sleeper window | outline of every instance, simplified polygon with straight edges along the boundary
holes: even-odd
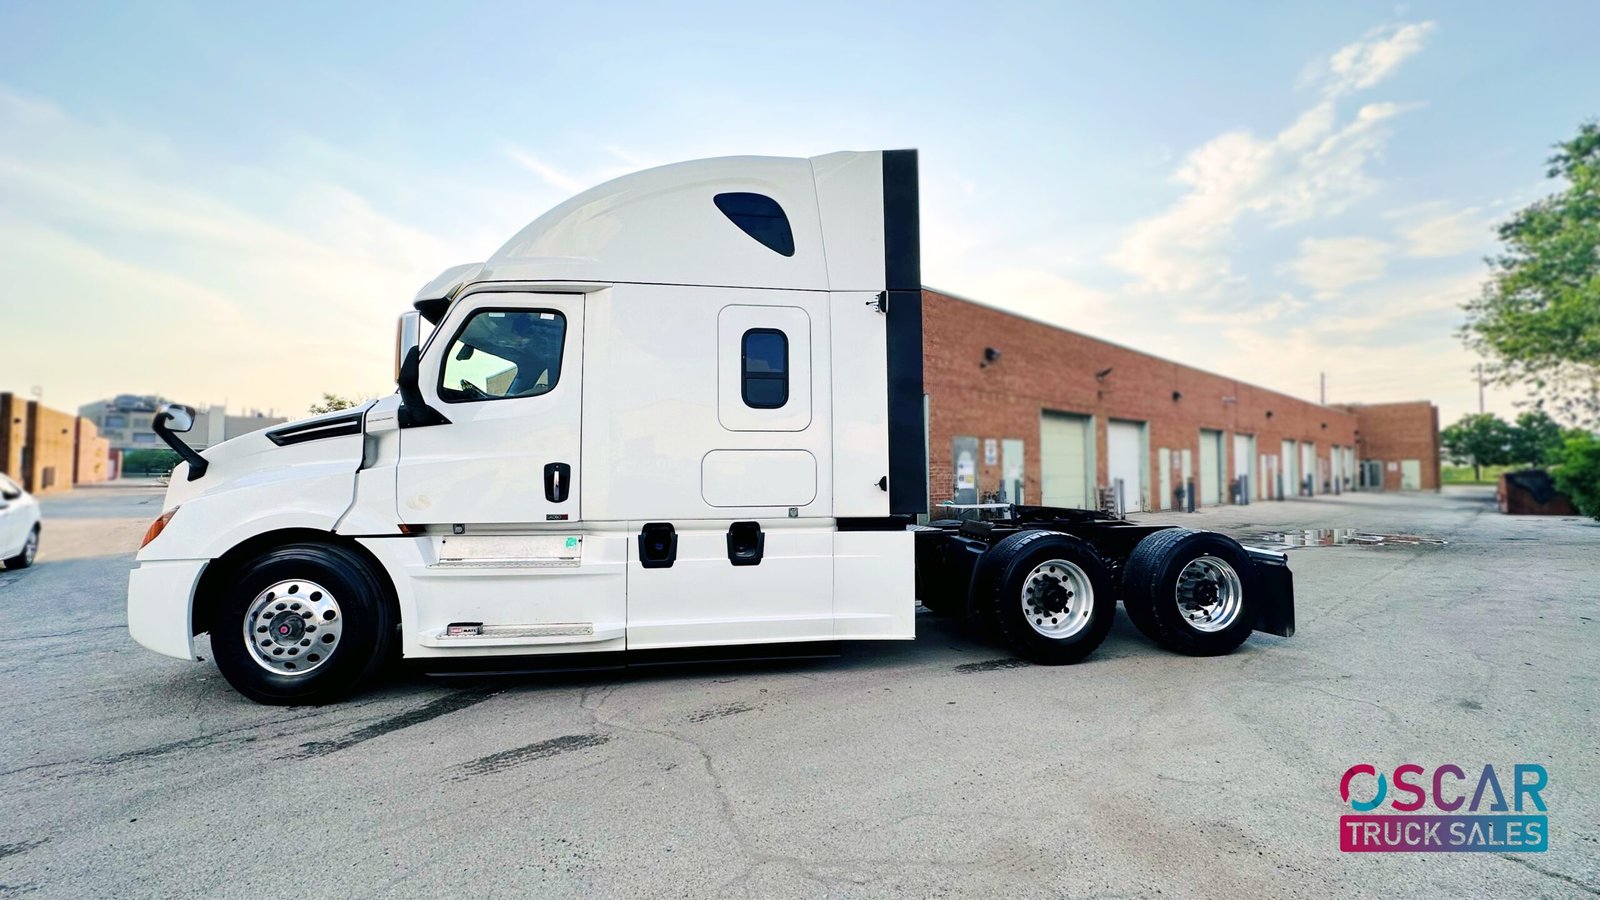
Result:
[[[783,332],[773,329],[751,329],[744,333],[741,346],[742,398],[747,406],[757,409],[779,409],[787,403],[789,395],[788,340]]]
[[[769,249],[785,257],[793,257],[795,250],[793,233],[788,219],[781,206],[771,198],[760,194],[741,192],[719,193],[713,198],[716,206],[726,217],[748,235]]]
[[[480,310],[471,316],[447,348],[439,388],[440,399],[450,403],[535,396],[551,391],[559,381],[566,325],[565,317],[561,313],[548,310]]]

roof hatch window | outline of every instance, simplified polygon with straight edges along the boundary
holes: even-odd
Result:
[[[757,193],[734,192],[715,195],[714,201],[719,210],[748,235],[770,249],[786,257],[793,257],[795,248],[791,226],[781,206],[771,198]]]

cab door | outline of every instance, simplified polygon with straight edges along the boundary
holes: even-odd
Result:
[[[420,525],[507,525],[579,521],[580,450],[584,297],[580,294],[495,293],[475,293],[458,302],[437,329],[419,364],[419,387],[424,399],[450,422],[403,430],[395,493],[401,523]]]

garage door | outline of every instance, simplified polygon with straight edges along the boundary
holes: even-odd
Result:
[[[1244,495],[1239,499],[1247,500],[1259,497],[1258,474],[1252,471],[1252,463],[1254,456],[1254,436],[1234,434],[1234,479],[1243,478]]]
[[[1401,482],[1400,489],[1406,491],[1418,491],[1422,489],[1420,460],[1412,459],[1401,460]]]
[[[1045,412],[1041,420],[1041,455],[1042,501],[1044,505],[1074,508],[1091,508],[1091,457],[1088,442],[1091,433],[1088,417]]]
[[[1223,502],[1224,473],[1223,432],[1203,429],[1200,432],[1200,444],[1199,503],[1206,505],[1217,505]]]
[[[1317,481],[1317,474],[1315,444],[1310,442],[1305,442],[1300,445],[1301,449],[1301,463],[1299,471],[1300,482],[1304,483],[1308,476],[1312,479],[1311,493],[1320,492],[1321,486]]]
[[[1300,492],[1298,476],[1298,447],[1294,441],[1284,440],[1281,446],[1280,470],[1282,478],[1283,496],[1298,496]]]
[[[1108,427],[1108,476],[1113,487],[1121,480],[1123,489],[1122,502],[1124,511],[1143,511],[1148,508],[1145,504],[1146,488],[1145,477],[1144,424],[1136,422],[1111,421]]]

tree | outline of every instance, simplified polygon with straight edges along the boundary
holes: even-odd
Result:
[[[1440,436],[1443,453],[1457,464],[1473,464],[1475,480],[1481,480],[1481,467],[1485,465],[1504,465],[1513,461],[1510,457],[1512,427],[1494,414],[1468,414],[1457,422],[1441,430]]]
[[[1566,188],[1519,211],[1497,229],[1505,251],[1487,260],[1492,270],[1480,296],[1464,305],[1469,318],[1461,333],[1468,344],[1491,359],[1491,371],[1497,383],[1531,386],[1540,402],[1547,400],[1566,418],[1590,424],[1600,423],[1600,122],[1584,124],[1574,139],[1558,145],[1556,154],[1549,159],[1548,177],[1566,180]]]
[[[1569,496],[1579,512],[1600,521],[1600,438],[1587,432],[1575,430],[1569,433],[1552,471],[1556,488]]]
[[[128,450],[123,453],[121,463],[121,474],[125,476],[134,474],[145,475],[168,475],[182,459],[174,450],[164,449],[140,449]]]
[[[1553,463],[1562,452],[1566,435],[1562,426],[1541,410],[1521,412],[1509,432],[1508,462],[1543,467]]]
[[[321,402],[312,404],[309,408],[309,412],[314,415],[332,412],[357,406],[364,401],[346,397],[332,393],[324,392]]]

